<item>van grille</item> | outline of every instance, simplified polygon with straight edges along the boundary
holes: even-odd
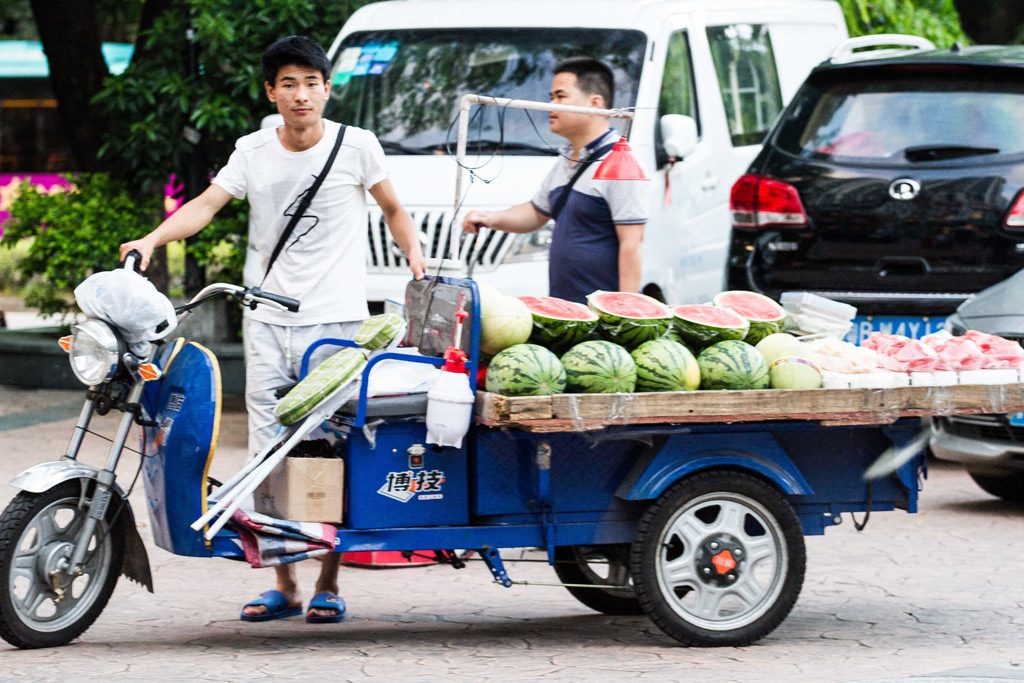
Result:
[[[956,436],[994,441],[1017,442],[1024,442],[1024,427],[1015,427],[1008,424],[1005,415],[959,415],[943,418],[945,431]]]
[[[407,272],[408,264],[400,249],[392,239],[381,210],[375,207],[368,211],[368,226],[367,273],[402,273]],[[414,227],[418,229],[424,256],[428,259],[447,258],[452,239],[458,239],[460,232],[452,220],[452,212],[444,210],[419,209],[410,211]],[[493,271],[501,263],[512,244],[515,235],[482,227],[477,235],[467,235],[466,254],[464,258],[466,265],[475,260],[475,272]]]

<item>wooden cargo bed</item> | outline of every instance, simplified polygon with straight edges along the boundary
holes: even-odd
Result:
[[[494,427],[512,427],[538,432],[591,430],[613,425],[753,422],[771,420],[811,420],[827,425],[889,424],[900,418],[975,413],[1008,413],[1024,411],[1024,384],[974,385],[796,390],[705,391],[616,394],[563,394],[540,397],[509,397],[478,391],[476,406],[478,424]]]

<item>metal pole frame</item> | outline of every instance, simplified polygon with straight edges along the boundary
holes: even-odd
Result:
[[[461,203],[463,176],[469,125],[469,113],[472,105],[490,106],[550,112],[563,112],[622,119],[632,122],[635,113],[629,109],[607,109],[555,104],[548,102],[510,99],[473,94],[465,94],[460,98],[456,155],[457,162],[453,216],[454,222]],[[449,241],[449,258],[463,265],[463,239]],[[457,241],[459,253],[454,254]]]

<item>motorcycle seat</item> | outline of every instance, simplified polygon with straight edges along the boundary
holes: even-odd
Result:
[[[423,392],[389,396],[371,397],[367,399],[365,419],[374,419],[396,417],[421,416],[426,414],[427,406],[427,394]],[[354,398],[344,404],[338,412],[341,416],[352,417],[356,416],[358,408],[358,399]]]

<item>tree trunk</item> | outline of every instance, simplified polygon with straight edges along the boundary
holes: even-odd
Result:
[[[109,72],[102,54],[96,4],[95,0],[31,0],[31,7],[43,48],[48,60],[51,86],[57,101],[58,115],[78,171],[100,170],[97,155],[104,131],[104,117],[100,108],[91,104],[92,98],[99,90]]]
[[[1012,42],[1019,38],[1024,27],[1024,3],[1019,0],[954,0],[964,32],[974,41],[981,44],[1002,44]]]

